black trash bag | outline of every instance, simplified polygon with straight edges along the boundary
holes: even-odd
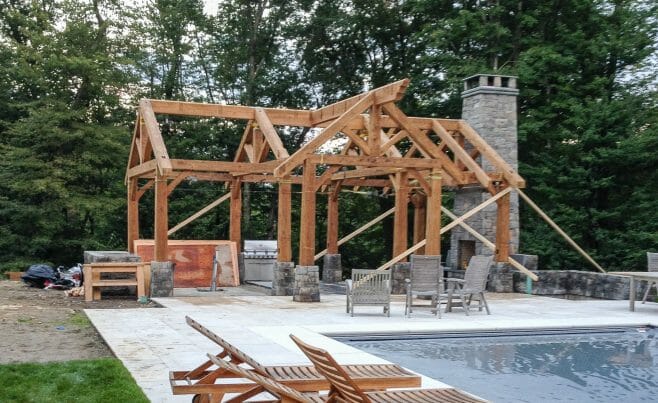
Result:
[[[21,278],[25,283],[32,287],[43,288],[48,285],[57,281],[58,277],[57,273],[51,266],[44,264],[36,264],[30,266],[26,272]]]

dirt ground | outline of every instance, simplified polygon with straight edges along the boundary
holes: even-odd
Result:
[[[67,297],[61,290],[45,290],[28,287],[21,282],[2,280],[0,284],[0,363],[64,361],[76,359],[86,359],[112,356],[111,352],[84,313],[82,309],[125,309],[129,308],[144,309],[158,307],[155,303],[140,304],[133,296],[103,296],[102,301],[85,302],[83,297]]]

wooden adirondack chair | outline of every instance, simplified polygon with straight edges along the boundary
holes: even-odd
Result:
[[[357,305],[372,306],[383,306],[383,312],[386,316],[390,316],[391,286],[391,275],[390,271],[382,271],[358,269],[352,269],[352,279],[346,280],[347,288],[347,292],[346,311],[352,316],[354,316],[354,308]]]
[[[306,344],[294,335],[289,335],[293,340],[316,367],[320,373],[326,377],[332,386],[329,396],[330,401],[353,403],[364,403],[419,402],[431,402],[435,403],[448,402],[454,403],[459,402],[467,403],[484,401],[469,395],[462,391],[453,388],[437,389],[391,390],[366,392],[359,387],[345,370],[343,366],[339,365],[331,355],[325,350]]]

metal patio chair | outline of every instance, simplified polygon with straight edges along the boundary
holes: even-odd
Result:
[[[409,278],[405,279],[406,283],[406,292],[405,315],[409,318],[414,308],[422,307],[426,308],[429,307],[439,318],[441,317],[440,308],[441,297],[444,292],[444,286],[443,269],[441,265],[441,255],[435,255],[427,256],[421,255],[411,255],[411,265]],[[414,304],[414,297],[429,297],[431,302],[429,304]]]
[[[356,305],[377,306],[383,306],[383,312],[386,316],[390,316],[391,286],[391,275],[390,271],[381,271],[361,269],[353,269],[351,279],[346,279],[347,291],[346,289],[347,301],[346,311],[352,316],[354,316],[354,308]]]
[[[648,272],[658,272],[658,253],[647,252]],[[658,289],[658,282],[654,281],[649,281],[644,295],[642,300],[642,304],[646,303],[650,290],[654,286]]]
[[[465,273],[464,279],[448,278],[448,292],[446,308],[446,312],[451,311],[453,306],[453,299],[459,298],[466,315],[469,315],[469,310],[473,299],[478,299],[478,310],[482,311],[483,305],[486,310],[487,314],[490,315],[490,310],[485,297],[486,286],[491,265],[493,260],[493,256],[474,255],[470,260]]]

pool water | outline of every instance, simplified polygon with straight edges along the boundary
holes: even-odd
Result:
[[[336,337],[342,342],[484,398],[496,402],[626,402],[658,402],[658,329],[648,328],[601,329],[586,329],[563,331],[528,331],[480,334],[408,335],[402,336]]]

